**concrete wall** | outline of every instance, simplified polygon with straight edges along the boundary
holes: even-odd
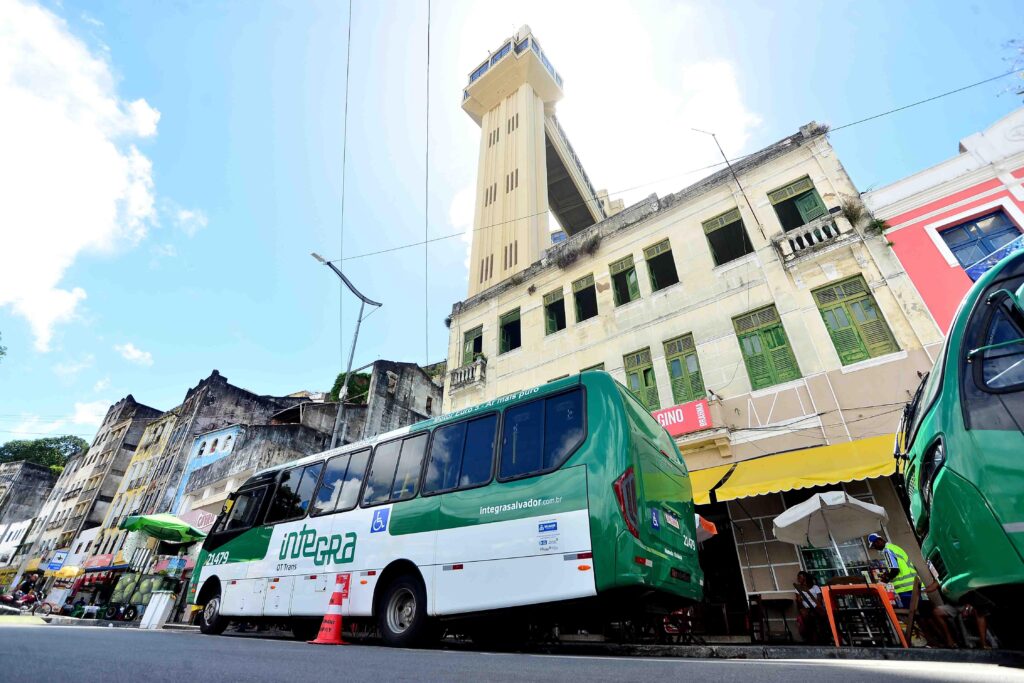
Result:
[[[443,396],[443,387],[435,383],[429,374],[416,364],[380,360],[374,363],[368,392],[367,411],[364,425],[358,438],[367,438],[415,423],[440,412]]]
[[[241,431],[230,455],[192,471],[184,487],[182,498],[175,513],[179,514],[198,509],[217,512],[224,499],[256,471],[319,452],[329,447],[330,435],[319,432],[303,425],[294,424],[290,425],[248,425]]]

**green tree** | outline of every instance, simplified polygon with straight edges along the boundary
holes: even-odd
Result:
[[[347,404],[366,404],[371,377],[370,373],[353,373],[349,380]],[[329,394],[328,400],[333,401],[337,401],[344,381],[345,373],[339,373]]]
[[[71,435],[57,436],[30,440],[18,440],[10,441],[0,446],[0,463],[19,461],[23,460],[48,467],[57,474],[61,472],[68,459],[80,452],[85,452],[88,448],[88,443],[80,437]]]

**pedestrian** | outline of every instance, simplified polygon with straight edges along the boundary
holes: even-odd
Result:
[[[35,588],[39,581],[39,574],[34,572],[24,578],[18,586],[17,591],[22,593],[27,594]]]
[[[797,590],[798,598],[798,605],[797,626],[802,639],[806,642],[819,645],[822,640],[824,608],[821,589],[817,584],[817,578],[805,571],[799,571],[794,586]]]
[[[904,609],[909,609],[911,601],[915,579],[920,581],[923,593],[938,593],[940,589],[938,582],[934,581],[926,585],[920,578],[906,551],[899,546],[887,540],[882,534],[873,533],[868,536],[868,545],[873,549],[881,552],[888,568],[883,576],[883,580],[892,584],[897,600],[897,606]],[[918,607],[922,623],[928,622],[940,632],[946,647],[953,648],[958,647],[946,619],[946,610],[936,609],[935,605],[928,600],[926,595],[922,595]]]

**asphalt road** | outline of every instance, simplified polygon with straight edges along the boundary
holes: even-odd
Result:
[[[93,627],[11,626],[0,628],[0,681],[31,683],[37,681],[163,683],[228,681],[296,683],[300,681],[554,681],[710,681],[714,683],[855,681],[876,683],[920,681],[1024,681],[1024,672],[988,665],[934,663],[839,661],[657,659],[510,654],[433,650],[399,650],[376,646],[353,645],[342,647],[313,646],[289,640],[242,636],[207,637],[192,633]]]

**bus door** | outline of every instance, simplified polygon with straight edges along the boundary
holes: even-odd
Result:
[[[207,555],[202,571],[204,581],[211,576],[219,577],[222,593],[222,613],[227,615],[242,614],[248,604],[250,609],[253,602],[250,588],[246,591],[248,570],[254,559],[262,559],[266,549],[259,539],[269,537],[269,532],[258,524],[266,507],[269,496],[273,489],[270,484],[239,490],[225,505],[225,509],[202,546]],[[258,606],[262,610],[262,600]]]

